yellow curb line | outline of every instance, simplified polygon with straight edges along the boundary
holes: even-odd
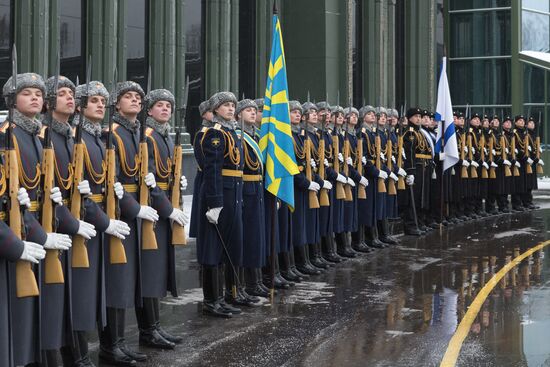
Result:
[[[474,321],[486,299],[494,288],[507,273],[513,268],[522,262],[525,258],[547,246],[550,245],[550,240],[541,243],[523,253],[507,264],[491,278],[481,290],[474,300],[470,305],[468,310],[459,325],[450,341],[445,354],[441,362],[440,367],[450,367],[455,366],[457,359],[464,341],[468,334]]]

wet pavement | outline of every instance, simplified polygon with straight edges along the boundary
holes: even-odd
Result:
[[[141,366],[434,366],[439,364],[459,323],[480,290],[507,262],[540,242],[550,238],[550,198],[544,194],[537,196],[542,209],[532,212],[493,217],[444,229],[441,235],[437,230],[422,238],[401,237],[401,244],[341,264],[330,271],[288,291],[279,292],[273,305],[266,303],[230,320],[210,318],[200,315],[201,292],[194,242],[176,252],[180,297],[164,299],[161,311],[162,324],[170,332],[183,336],[186,341],[174,351],[160,351],[138,348],[150,354],[150,360]],[[457,366],[550,366],[550,259],[549,246],[531,256],[510,271],[488,296],[474,322],[460,352]],[[127,335],[130,346],[137,348],[137,332],[134,313],[129,311]],[[93,337],[93,358],[97,362],[97,338]]]

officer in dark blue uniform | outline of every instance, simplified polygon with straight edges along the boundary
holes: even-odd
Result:
[[[236,293],[238,277],[236,273],[238,266],[242,265],[242,255],[243,225],[242,221],[243,151],[240,137],[235,131],[234,113],[237,100],[231,92],[218,92],[210,98],[210,105],[214,114],[213,121],[215,125],[204,132],[200,142],[200,156],[197,161],[202,162],[203,180],[200,191],[199,216],[197,239],[197,257],[203,271],[203,289],[204,295],[203,312],[216,316],[229,317],[242,311],[238,308],[224,303],[217,269],[225,262],[226,292]]]

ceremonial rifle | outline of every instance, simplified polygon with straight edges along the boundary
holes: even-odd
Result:
[[[117,70],[115,66],[114,73],[113,84],[110,96],[108,127],[108,132],[106,142],[106,164],[107,168],[106,199],[106,214],[111,219],[118,219],[120,215],[120,210],[114,189],[114,185],[116,181],[116,162],[115,149],[113,143],[113,118],[115,111],[117,102],[115,97],[116,93],[117,77]],[[110,264],[127,264],[127,259],[124,247],[121,239],[115,236],[111,235],[109,239],[109,258]]]
[[[334,133],[332,136],[333,165],[334,170],[338,174],[340,174],[340,166],[339,157],[340,153],[339,140],[338,134],[336,130],[336,121],[337,117],[335,115],[334,129]],[[346,198],[346,194],[344,188],[344,184],[338,181],[336,183],[336,192],[335,190],[336,199],[340,200],[344,200]],[[339,92],[338,94],[337,107],[339,103]],[[327,95],[327,106],[328,104],[328,93]]]
[[[512,130],[511,145],[511,151],[512,159],[515,163],[516,159],[516,134],[514,130]],[[520,176],[520,172],[518,167],[517,167],[514,162],[513,172],[513,176],[517,177]]]
[[[397,159],[397,166],[402,169],[403,165],[403,134],[404,136],[403,127],[403,121],[404,117],[405,105],[401,105],[401,115],[398,120],[399,128],[399,132],[397,135],[398,140]],[[406,190],[405,179],[400,174],[398,177],[398,181],[397,190]]]
[[[473,141],[472,136],[474,132],[470,131],[471,125],[471,108],[466,112],[468,112],[467,119],[467,126],[468,124],[467,132],[468,158],[470,162],[470,178],[478,178],[477,169],[476,167],[472,165],[473,161],[474,161],[473,146]]]
[[[181,143],[181,130],[185,125],[185,121],[187,108],[189,89],[189,78],[187,75],[185,88],[181,106],[178,110],[179,114],[179,124],[176,118],[175,138],[174,155],[174,162],[172,183],[171,196],[172,207],[182,209],[183,201],[181,197],[181,188],[180,181],[182,173],[182,169],[183,149]],[[173,222],[172,229],[172,245],[186,245],[187,241],[184,227],[176,222]]]
[[[347,162],[347,158],[350,157],[350,143],[348,137],[347,132],[349,125],[349,120],[351,116],[351,99],[350,97],[349,104],[350,113],[345,120],[345,124],[343,128],[344,146],[343,145],[344,150],[343,154],[344,158],[343,171],[345,176],[349,178],[349,167]],[[345,201],[353,201],[353,195],[351,185],[347,184],[344,186],[345,196]],[[337,117],[336,115],[335,120],[336,122]],[[339,98],[339,92],[338,95]]]
[[[376,133],[375,138],[376,160],[375,164],[377,169],[380,170],[382,169],[381,160],[381,140],[378,129],[378,125],[380,113],[380,109],[375,115],[376,115],[375,130]],[[386,193],[386,188],[385,181],[382,177],[378,178],[378,192],[381,193]]]
[[[59,81],[59,60],[58,60],[54,78],[54,87],[53,92],[48,97],[48,106],[47,119],[49,123],[49,127],[44,130],[43,145],[43,153],[41,167],[42,181],[42,185],[41,225],[46,233],[50,233],[55,232],[56,226],[55,205],[50,198],[49,194],[55,185],[54,167],[55,163],[55,153],[52,144],[51,137],[51,133],[53,118],[53,112],[56,108],[56,104]],[[64,279],[63,268],[59,257],[61,251],[53,249],[46,249],[45,265],[45,278],[44,280],[46,284],[64,284]]]
[[[145,177],[149,174],[148,165],[149,158],[146,131],[147,104],[144,99],[141,101],[142,107],[140,119],[140,136],[139,153],[138,151],[140,168],[139,171],[139,177],[140,181],[139,188],[139,203],[143,206],[150,206],[151,202],[150,193],[150,189],[145,182]],[[158,246],[156,236],[154,230],[154,222],[147,220],[142,220],[142,250],[157,250]],[[149,66],[147,88],[147,95],[151,89],[151,70]]]
[[[538,123],[537,128],[537,133],[535,142],[536,150],[536,154],[537,162],[540,162],[541,150],[541,138],[540,138],[542,131],[541,126],[542,128],[542,115],[540,110],[539,113],[539,117],[537,123]],[[536,172],[538,174],[544,174],[543,166],[541,164],[537,163]]]
[[[24,168],[19,166],[17,152],[14,145],[13,128],[12,124],[13,120],[16,101],[17,85],[17,53],[15,43],[12,49],[12,81],[7,99],[9,111],[8,112],[8,124],[6,132],[6,150],[5,154],[6,176],[9,194],[8,208],[9,212],[9,224],[11,229],[17,238],[24,239],[26,235],[22,215],[22,209],[18,200],[19,182],[19,170]],[[30,262],[21,260],[16,261],[16,297],[21,298],[39,296],[39,291],[37,281]]]
[[[388,168],[392,173],[393,171],[393,162],[391,158],[392,158],[393,154],[393,143],[390,135],[388,131],[387,133],[386,154],[386,156]],[[397,195],[396,187],[395,182],[391,177],[388,181],[388,185],[387,190],[388,190],[388,194],[392,196]]]
[[[305,125],[306,129],[305,134],[306,134],[306,138],[304,142],[305,155],[306,159],[306,178],[311,182],[313,181],[313,177],[311,163],[311,154],[313,147],[312,143],[311,138],[307,130],[307,121],[309,118],[309,113],[307,110],[305,115],[306,119]],[[316,191],[309,190],[309,209],[318,209],[320,206]],[[310,95],[308,90],[308,103],[310,100]]]
[[[466,143],[466,135],[468,134],[468,130],[466,124],[463,128],[463,133],[460,138],[460,157],[461,161],[467,160],[466,159],[465,153]],[[461,178],[463,179],[467,179],[468,177],[468,171],[467,167],[463,165],[461,169]],[[469,105],[467,105],[466,110],[466,117],[469,109]]]
[[[363,177],[363,164],[362,160],[363,156],[363,134],[361,130],[360,128],[357,135],[357,160],[356,162],[358,174]],[[357,195],[358,199],[366,199],[366,188],[362,185],[358,185],[357,191]],[[350,105],[350,115],[351,113],[351,103]]]
[[[84,110],[87,106],[89,95],[89,91],[91,75],[91,66],[92,60],[90,55],[88,60],[88,64],[86,76],[86,83],[85,94],[81,95],[79,106],[79,123],[75,129],[75,134],[72,165],[73,169],[73,179],[71,197],[71,212],[74,217],[79,220],[85,216],[84,207],[82,204],[82,196],[78,189],[78,184],[82,181],[84,174],[84,145],[82,142],[82,127],[84,119]],[[73,236],[72,257],[72,268],[89,268],[89,257],[84,237],[78,235]]]

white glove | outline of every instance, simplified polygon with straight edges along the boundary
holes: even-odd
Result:
[[[127,223],[124,222],[119,220],[111,219],[108,228],[104,232],[120,239],[125,239],[127,235],[131,234],[130,233],[130,228]]]
[[[25,206],[29,209],[31,205],[31,201],[27,192],[25,188],[21,187],[18,191],[18,195],[17,197],[20,204],[20,206]]]
[[[488,155],[488,151],[487,148],[483,148],[484,154],[487,155]]]
[[[496,163],[492,162],[491,163],[491,167],[495,168],[499,167],[498,166]]]
[[[171,219],[177,223],[182,226],[185,226],[189,221],[189,219],[187,215],[181,210],[175,207],[169,217]]]
[[[155,188],[156,186],[156,181],[154,176],[153,173],[149,173],[144,177],[144,181],[147,186],[151,188]]]
[[[320,185],[316,182],[315,181],[311,181],[309,186],[308,189],[308,190],[312,191],[317,192],[320,190]]]
[[[339,153],[338,155],[338,159],[342,164],[344,161],[343,154],[341,153]]]
[[[492,149],[492,155],[496,155],[496,150],[494,149]]]
[[[346,184],[347,182],[347,178],[340,174],[339,173],[336,180],[341,183]]]
[[[391,158],[393,164],[396,164],[396,161],[395,156],[392,155]]]
[[[515,150],[515,154],[518,154],[519,152],[517,148]]]
[[[183,175],[182,174],[180,181],[180,188],[182,192],[185,191],[188,185],[188,182],[185,176]]]
[[[347,157],[346,159],[346,163],[349,165],[353,165],[353,161],[351,157]]]
[[[404,148],[402,151],[402,158],[405,159],[406,159],[406,156]]]
[[[208,221],[213,224],[218,224],[218,220],[223,207],[219,207],[210,209],[206,212],[206,216]]]
[[[439,159],[440,161],[444,161],[445,157],[445,153],[444,152],[440,152],[439,155]]]
[[[530,152],[532,151],[532,147],[530,146],[528,146],[529,153]]]
[[[474,153],[476,152],[474,147],[470,148],[472,149],[472,154],[476,154]]]
[[[540,153],[544,152],[542,151],[542,147],[538,147],[540,148],[538,149]]]
[[[325,157],[324,162],[325,167],[327,167],[328,169],[329,165],[328,158],[327,160]]]
[[[544,166],[544,161],[541,159],[539,159],[538,163],[539,165]]]
[[[367,164],[366,156],[365,158],[364,155],[361,159],[362,164],[365,165]]]
[[[521,166],[520,162],[516,161],[515,164],[516,167],[518,168],[522,167]]]
[[[397,175],[395,175],[392,171],[389,176],[390,178],[396,182],[398,181],[398,179]]]
[[[350,186],[355,187],[356,185],[354,181],[350,178],[348,177],[347,181]]]
[[[388,174],[385,171],[381,170],[379,172],[378,178],[380,178],[384,179],[384,180],[388,178]]]
[[[463,160],[462,163],[463,166],[465,167],[469,167],[470,165],[470,164],[467,160]]]
[[[124,194],[124,190],[123,186],[120,182],[116,182],[113,186],[115,194],[120,201],[122,199]]]
[[[472,166],[476,168],[480,167],[479,166],[479,165],[476,161],[472,161],[471,163],[471,167]]]
[[[46,252],[41,245],[33,242],[23,241],[24,246],[23,251],[20,257],[20,260],[31,262],[37,264],[39,263],[39,260],[45,259]]]
[[[504,159],[503,164],[507,166],[511,166],[511,162],[509,160],[505,160]]]
[[[415,176],[413,175],[408,175],[406,178],[406,184],[410,186],[413,185],[415,180]]]
[[[468,150],[467,145],[466,147],[465,145],[463,149],[465,153],[468,153]]]
[[[323,187],[321,188],[328,190],[332,189],[333,186],[332,185],[329,181],[325,180],[324,179]]]
[[[315,160],[312,158],[311,157],[310,164],[311,168],[315,168],[317,167],[316,164]]]
[[[70,237],[66,234],[52,233],[47,233],[47,239],[45,245],[44,243],[44,248],[54,250],[66,250],[70,249],[72,245],[72,241]]]
[[[381,152],[380,155],[381,159],[385,161],[386,159],[385,153]]]
[[[407,173],[406,172],[403,168],[399,168],[398,175],[404,177],[406,177]]]
[[[528,164],[531,165],[535,162],[530,158],[528,158],[527,161]]]
[[[153,208],[149,206],[142,205],[138,214],[137,217],[146,220],[153,222],[154,222],[158,221],[159,217],[157,211]]]
[[[482,165],[484,168],[489,169],[489,164],[488,166],[487,162],[483,162]]]
[[[59,187],[54,187],[51,189],[50,198],[55,204],[59,205],[63,205],[62,199],[62,195],[60,191]]]
[[[363,176],[362,176],[359,183],[363,186],[366,187],[368,186],[368,179]]]
[[[88,240],[96,236],[95,226],[89,223],[79,220],[79,227],[77,233],[79,235],[84,238]]]
[[[78,184],[77,188],[79,191],[81,195],[88,195],[91,193],[91,189],[88,180],[83,180]]]
[[[506,155],[507,154],[509,153],[509,149],[507,148],[505,148]]]

